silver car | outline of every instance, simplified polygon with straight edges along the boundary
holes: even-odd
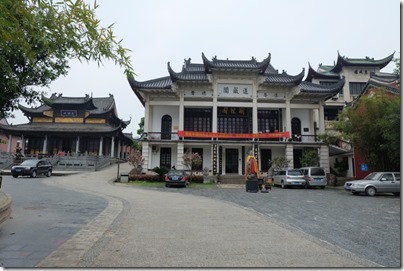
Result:
[[[304,178],[303,171],[299,169],[287,169],[285,170],[281,170],[274,173],[273,180],[273,184],[276,185],[280,185],[282,189],[288,186],[295,186],[304,187],[306,182]]]
[[[400,172],[373,172],[366,176],[363,180],[359,180],[349,181],[345,183],[344,188],[347,191],[351,192],[356,195],[361,194],[359,193],[364,193],[369,196],[373,196],[377,193],[392,193],[395,195],[400,195],[401,187],[401,179]]]

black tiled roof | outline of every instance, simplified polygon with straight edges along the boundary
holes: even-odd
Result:
[[[304,76],[304,68],[301,73],[295,76],[289,75],[284,71],[280,74],[281,73],[265,73],[266,78],[264,82],[265,84],[272,85],[298,85],[302,80]]]
[[[163,77],[146,81],[141,82],[137,81],[132,77],[129,77],[128,80],[133,90],[134,89],[171,89],[172,80],[171,80],[170,76],[165,76],[167,77]]]
[[[203,52],[202,57],[206,73],[210,73],[214,70],[241,70],[245,71],[249,70],[253,71],[257,71],[263,74],[267,69],[271,59],[270,53],[269,52],[268,57],[261,62],[258,62],[253,56],[251,60],[220,60],[215,56],[211,61],[207,59]]]
[[[359,66],[376,67],[383,68],[391,62],[394,56],[395,52],[392,54],[382,59],[376,60],[373,58],[368,57],[362,58],[350,58],[342,56],[338,51],[337,62],[332,65],[324,65],[320,64],[318,70],[316,71],[309,65],[308,73],[305,81],[311,82],[313,78],[324,79],[337,79],[336,77],[338,76],[344,66]]]
[[[183,67],[183,68],[182,72],[178,73],[174,72],[171,67],[169,61],[167,65],[171,80],[172,82],[181,81],[202,82],[209,82],[207,75],[204,70],[202,70],[198,69],[203,65],[192,65],[192,67],[188,66],[189,67]]]
[[[339,79],[339,74],[333,73],[335,72],[326,71],[322,72],[318,71],[316,71],[312,68],[310,64],[309,65],[308,73],[305,80],[306,81],[311,83],[313,78],[320,79],[330,79],[332,80]]]
[[[26,123],[28,124],[10,125],[0,125],[0,128],[6,131],[23,132],[48,133],[46,134],[55,133],[60,133],[73,132],[77,134],[89,134],[94,133],[98,134],[107,133],[113,133],[121,130],[121,126],[114,127],[106,124],[98,124],[66,123]]]
[[[342,56],[338,53],[337,62],[333,68],[329,71],[339,73],[342,69],[343,66],[367,66],[378,67],[381,69],[388,65],[392,60],[394,56],[395,52],[387,57],[379,60],[374,60],[374,58],[364,57],[366,58],[350,58]]]
[[[320,85],[309,82],[303,81],[300,84],[300,92],[296,95],[295,95],[293,99],[300,99],[313,98],[315,97],[327,100],[341,91],[345,83],[345,78],[342,78],[336,83],[332,85]]]

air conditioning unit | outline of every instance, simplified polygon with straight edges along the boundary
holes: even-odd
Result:
[[[154,145],[152,147],[152,152],[158,152],[159,149],[158,146]]]

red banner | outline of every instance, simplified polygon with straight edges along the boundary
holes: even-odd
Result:
[[[249,134],[231,133],[226,133],[208,132],[186,131],[178,131],[178,136],[181,137],[207,138],[241,138],[245,139],[252,138],[290,138],[290,132],[284,132],[262,133]]]

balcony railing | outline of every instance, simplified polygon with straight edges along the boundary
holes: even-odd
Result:
[[[188,140],[209,141],[225,140],[226,141],[248,141],[271,142],[294,142],[296,143],[301,142],[303,143],[320,142],[320,140],[317,135],[293,135],[290,137],[288,132],[280,132],[261,134],[263,133],[251,134],[242,134],[222,133],[200,132],[190,132],[186,134],[179,132],[171,133],[151,132],[147,132],[142,135],[141,140],[152,141],[156,141],[163,142]]]

